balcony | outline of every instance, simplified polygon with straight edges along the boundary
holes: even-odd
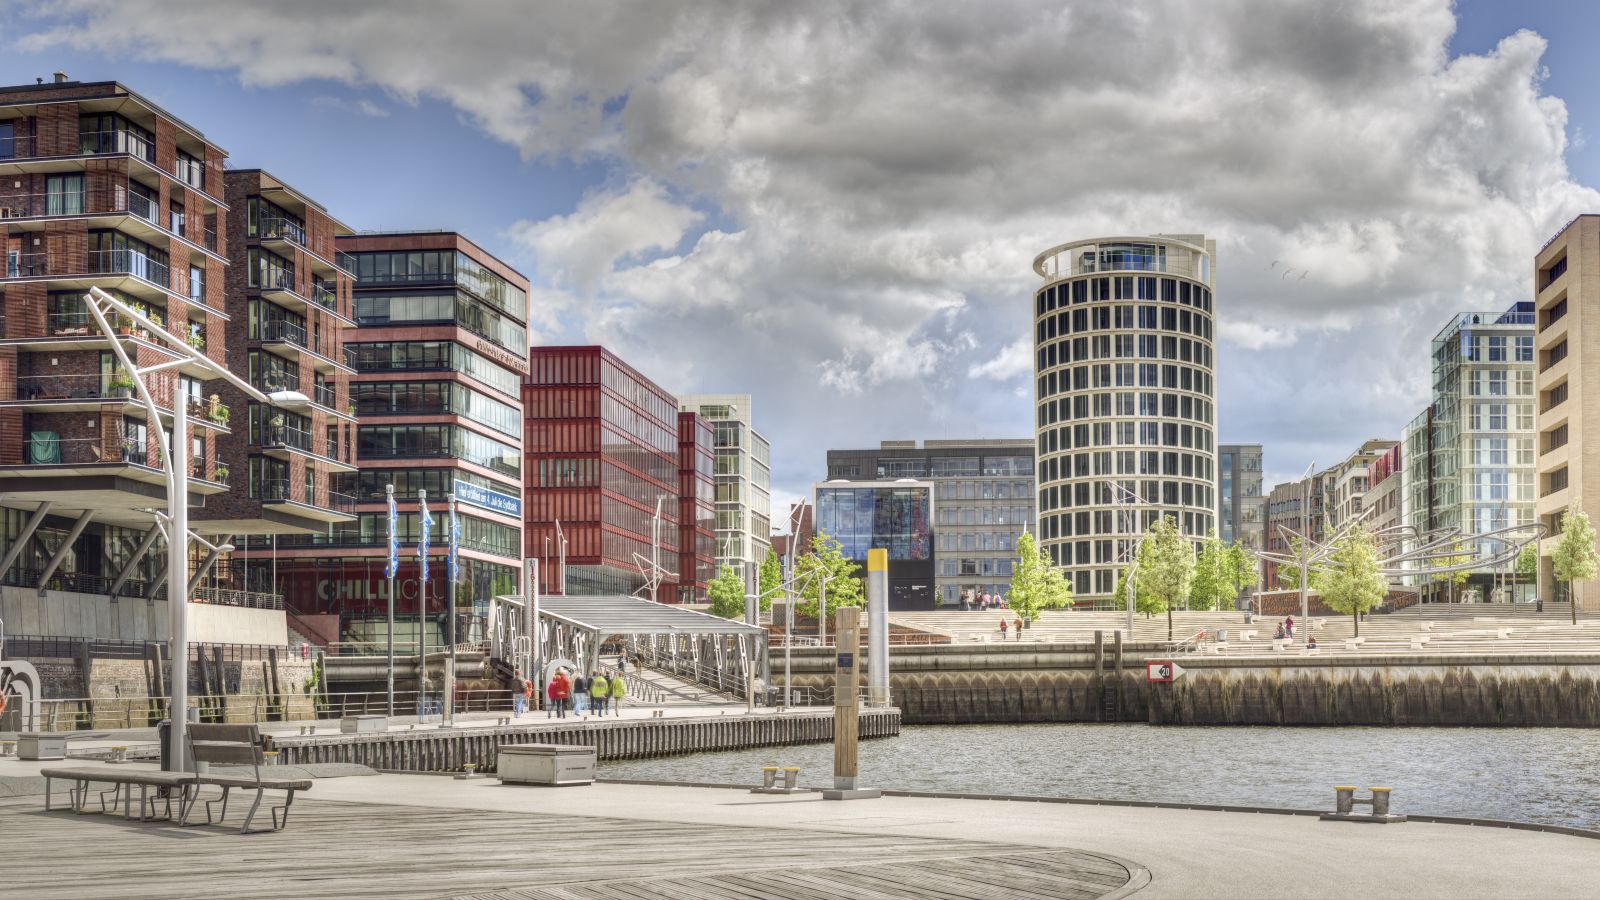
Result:
[[[337,258],[343,254],[336,252],[331,260],[312,246],[303,224],[289,217],[268,215],[261,218],[255,236],[262,246],[268,247],[292,259],[292,250],[296,248],[305,252],[311,269],[318,273],[334,276],[339,268],[344,268],[348,274],[354,271]]]
[[[316,503],[313,496],[300,499],[295,499],[290,481],[286,479],[269,479],[260,483],[258,488],[263,506],[283,509],[301,517],[324,523],[339,523],[351,521],[355,516],[355,499],[349,495],[329,490],[323,492],[326,497],[326,506]],[[314,495],[316,486],[312,485],[307,487],[312,488]]]
[[[269,424],[262,432],[261,446],[267,456],[287,460],[296,452],[326,460],[331,471],[352,472],[357,470],[355,466],[343,460],[340,456],[337,442],[327,438],[317,438],[310,430],[297,428],[282,424]]]
[[[55,288],[87,290],[90,286],[119,289],[134,297],[164,303],[169,296],[187,297],[172,289],[170,269],[167,264],[160,262],[141,252],[129,249],[92,250],[82,254],[39,252],[24,253],[7,259],[6,278],[12,280],[51,280]]]

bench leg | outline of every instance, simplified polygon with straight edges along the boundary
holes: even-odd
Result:
[[[291,789],[287,793],[286,801],[282,807],[274,807],[269,810],[273,819],[274,831],[281,830],[286,827],[289,809],[292,804],[295,791]],[[282,814],[280,822],[279,814],[280,810]]]
[[[217,820],[219,822],[225,820],[227,803],[229,798],[230,786],[223,786],[221,800],[211,800],[205,801],[207,816],[207,825],[213,824],[211,808],[215,804],[220,802],[221,806],[220,815]]]
[[[189,818],[199,798],[199,785],[191,784],[183,784],[180,799],[180,814],[179,823],[180,827],[189,825]]]
[[[260,806],[264,795],[264,789],[257,787],[255,798],[241,826],[240,834],[250,834],[252,832],[249,826]]]

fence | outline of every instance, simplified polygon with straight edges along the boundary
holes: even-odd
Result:
[[[354,692],[329,694],[210,694],[190,695],[188,706],[202,723],[254,723],[311,719],[334,719],[352,715],[385,715],[389,711],[386,692]],[[55,698],[39,701],[42,730],[53,731],[151,727],[169,716],[170,700],[164,697],[124,697],[120,698]],[[455,713],[482,712],[511,712],[513,704],[510,690],[491,689],[458,691]],[[418,691],[395,691],[396,715],[415,715],[419,701]],[[430,718],[437,716],[438,692],[429,692]]]

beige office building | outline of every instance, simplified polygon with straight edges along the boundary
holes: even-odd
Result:
[[[1579,502],[1592,518],[1600,514],[1600,389],[1600,247],[1600,215],[1588,214],[1575,218],[1538,253],[1535,260],[1536,320],[1535,349],[1538,445],[1536,516],[1550,533],[1541,544],[1539,595],[1547,599],[1566,600],[1566,585],[1554,582],[1551,557],[1566,509]],[[1600,585],[1593,580],[1577,585],[1581,608],[1600,609]]]

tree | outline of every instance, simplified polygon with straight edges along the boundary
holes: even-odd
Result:
[[[1287,589],[1298,589],[1300,585],[1300,569],[1298,565],[1291,563],[1279,563],[1276,570],[1280,587]],[[1297,536],[1291,538],[1286,555],[1295,558],[1299,558],[1305,543],[1304,539]],[[1309,572],[1307,583],[1308,589],[1318,589],[1321,574],[1320,567],[1313,566]]]
[[[1576,592],[1576,582],[1595,578],[1597,570],[1596,535],[1588,516],[1578,505],[1574,504],[1563,517],[1560,537],[1552,556],[1553,572],[1556,579],[1568,583],[1572,614],[1572,623],[1576,624],[1577,597]]]
[[[708,584],[708,595],[711,602],[710,610],[711,614],[728,619],[742,619],[745,614],[745,593],[743,581],[730,565],[722,565],[715,579]]]
[[[1188,609],[1207,611],[1220,607],[1229,586],[1223,571],[1223,560],[1228,548],[1224,547],[1213,528],[1202,543],[1197,556],[1194,575],[1188,596]]]
[[[819,617],[819,598],[822,582],[826,578],[826,599],[829,610],[844,606],[862,606],[864,602],[864,584],[857,574],[860,565],[843,555],[841,542],[820,531],[813,539],[811,551],[799,557],[795,563],[795,577],[801,588],[797,611],[806,617]]]
[[[1536,584],[1539,565],[1539,555],[1537,546],[1535,542],[1529,542],[1523,546],[1516,559],[1514,565],[1515,574],[1529,583]]]
[[[1381,565],[1373,533],[1365,526],[1358,526],[1346,532],[1335,547],[1324,569],[1319,588],[1324,603],[1335,612],[1351,614],[1354,618],[1355,634],[1359,636],[1360,614],[1376,606],[1384,600],[1388,592],[1388,582],[1379,570]]]
[[[1018,561],[1014,570],[1007,599],[1008,607],[1028,623],[1032,623],[1043,610],[1070,606],[1073,601],[1072,591],[1061,571],[1041,557],[1034,534],[1025,531],[1017,541]]]
[[[1127,610],[1127,597],[1129,589],[1126,569],[1118,572],[1115,589],[1113,593],[1113,603],[1115,610]],[[1136,604],[1135,611],[1149,617],[1160,611],[1158,604],[1145,592],[1135,589]]]
[[[770,547],[758,571],[758,591],[761,611],[770,611],[775,597],[782,582],[782,567],[778,554]]]
[[[1147,594],[1157,609],[1163,609],[1167,612],[1169,642],[1173,634],[1172,609],[1189,591],[1194,576],[1195,562],[1193,546],[1180,533],[1175,519],[1169,515],[1161,518],[1151,525],[1141,542],[1135,576],[1137,593],[1142,595]]]
[[[1238,543],[1226,547],[1222,564],[1223,578],[1232,591],[1230,599],[1236,603],[1239,596],[1245,589],[1254,587],[1259,579],[1259,565],[1256,555]]]

